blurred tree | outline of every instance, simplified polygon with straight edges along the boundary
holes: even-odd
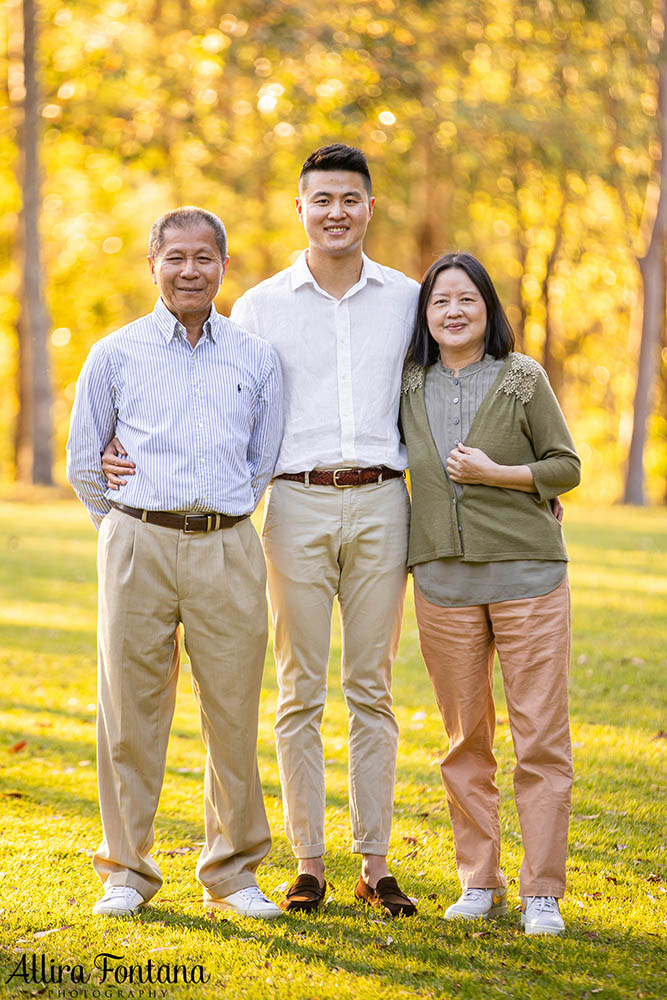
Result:
[[[37,62],[37,26],[34,0],[23,0],[22,19],[23,116],[18,132],[19,146],[18,164],[22,199],[17,246],[21,255],[22,280],[19,295],[20,310],[17,322],[18,357],[18,390],[19,410],[16,426],[15,445],[17,478],[25,482],[49,485],[53,483],[51,442],[52,434],[51,409],[52,397],[47,343],[49,324],[44,301],[40,240],[40,107]]]
[[[624,496],[624,503],[642,505],[646,502],[644,485],[645,481],[644,456],[648,418],[652,411],[660,345],[663,339],[665,320],[665,254],[667,243],[667,0],[664,1],[662,11],[661,40],[658,61],[658,106],[657,123],[660,147],[660,161],[657,176],[647,190],[646,214],[649,219],[650,233],[645,254],[638,260],[642,281],[643,303],[642,326],[633,413],[633,427],[627,466]]]

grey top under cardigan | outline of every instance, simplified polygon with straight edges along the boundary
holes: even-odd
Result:
[[[567,555],[560,526],[551,512],[549,500],[579,484],[580,463],[566,422],[541,366],[526,355],[512,354],[504,361],[492,385],[477,408],[465,444],[482,449],[492,460],[504,465],[528,465],[535,483],[535,493],[479,484],[465,484],[458,498],[444,468],[430,429],[424,400],[425,368],[410,362],[406,364],[402,384],[401,423],[408,450],[411,474],[412,512],[408,561],[410,566],[453,555],[466,562],[501,562],[521,559],[566,561]]]
[[[465,562],[458,557],[446,557],[415,565],[413,570],[415,583],[423,596],[431,603],[448,607],[457,607],[536,597],[549,593],[562,582],[566,571],[566,560],[513,560],[479,563]],[[461,441],[465,441],[477,411],[503,365],[503,360],[487,355],[457,372],[438,361],[425,372],[425,406],[432,436],[444,468],[449,454]],[[461,495],[462,485],[451,481],[457,497]]]

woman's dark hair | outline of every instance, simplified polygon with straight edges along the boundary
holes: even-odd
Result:
[[[479,291],[485,303],[487,314],[487,321],[485,337],[485,352],[497,359],[503,359],[514,350],[514,334],[510,323],[503,309],[492,281],[484,266],[471,254],[463,252],[445,254],[432,264],[424,275],[421,285],[413,334],[408,356],[419,365],[428,366],[434,363],[439,357],[439,345],[431,335],[427,326],[426,311],[434,285],[440,273],[451,268],[458,268],[465,272]]]

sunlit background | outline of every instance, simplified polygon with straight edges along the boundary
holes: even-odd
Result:
[[[370,161],[378,204],[365,247],[370,255],[417,278],[437,255],[451,249],[469,249],[484,261],[496,282],[517,335],[518,347],[544,363],[571,425],[585,465],[580,497],[613,501],[623,495],[642,330],[643,295],[638,261],[648,246],[659,196],[660,142],[657,69],[663,37],[662,3],[647,0],[484,0],[372,0],[292,0],[217,2],[210,0],[114,0],[107,2],[41,0],[36,6],[40,191],[41,274],[47,309],[55,479],[64,480],[64,446],[77,373],[92,342],[152,308],[154,293],[145,259],[148,229],[155,216],[180,204],[196,203],[221,215],[229,229],[231,265],[217,304],[226,313],[241,291],[290,263],[305,244],[293,201],[301,162],[313,148],[338,139],[364,148]],[[22,126],[25,91],[23,0],[6,0],[2,12],[0,170],[0,480],[15,479],[19,315],[22,296]],[[667,493],[667,345],[655,342],[644,462],[646,499],[664,503]]]

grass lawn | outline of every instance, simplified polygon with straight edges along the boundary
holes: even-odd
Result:
[[[565,510],[574,604],[571,704],[576,776],[570,839],[569,891],[562,907],[568,930],[563,938],[526,938],[520,931],[517,894],[520,842],[511,791],[513,756],[502,692],[498,687],[497,747],[505,868],[510,884],[511,914],[493,924],[445,922],[444,909],[458,895],[451,836],[438,766],[446,741],[419,653],[410,593],[395,674],[395,704],[401,732],[390,864],[406,891],[420,899],[418,917],[393,922],[363,910],[351,898],[359,860],[351,856],[347,805],[346,714],[339,684],[340,631],[334,627],[330,692],[324,727],[327,766],[328,900],[318,915],[266,923],[206,915],[193,871],[202,837],[203,754],[187,662],[183,664],[164,789],[157,818],[155,851],[166,883],[142,916],[126,921],[92,917],[91,908],[101,891],[89,859],[100,839],[95,772],[95,533],[84,510],[70,501],[37,504],[5,502],[0,509],[0,996],[232,998],[316,1000],[436,997],[487,998],[655,998],[667,996],[667,802],[665,675],[667,663],[667,509]],[[260,716],[259,761],[275,844],[259,875],[262,887],[276,899],[295,868],[282,828],[280,789],[272,736],[276,691],[274,664],[269,651]],[[206,984],[118,984],[113,970],[102,985],[94,958],[103,953],[124,957],[106,960],[122,979],[122,966],[204,966]],[[25,957],[28,974],[36,954],[37,980],[59,965],[81,965],[90,982],[80,985],[33,982],[13,973]]]

